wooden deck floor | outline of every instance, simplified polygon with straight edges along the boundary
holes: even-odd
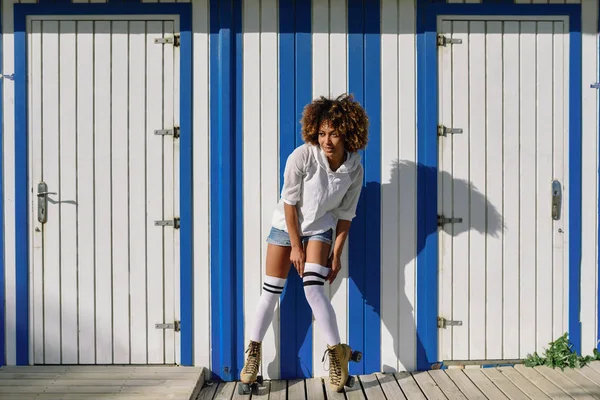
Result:
[[[50,400],[91,399],[103,400],[108,399],[159,399],[188,400],[196,398],[204,381],[201,377],[204,369],[199,368],[168,366],[72,366],[25,366],[21,367],[0,367],[0,400],[41,399]]]
[[[326,399],[371,400],[421,400],[430,399],[434,400],[511,399],[572,399],[579,400],[600,399],[600,362],[595,362],[581,369],[571,369],[563,371],[546,367],[531,368],[520,365],[513,367],[453,369],[413,373],[378,374],[359,376],[360,383],[344,393],[330,393],[321,379],[314,379],[290,381],[267,381],[257,395],[239,396],[237,390],[237,382],[207,382],[201,390],[198,399],[203,400],[255,399],[270,400],[322,400]]]

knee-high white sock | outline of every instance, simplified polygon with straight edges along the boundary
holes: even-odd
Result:
[[[315,263],[305,263],[303,282],[305,294],[307,300],[313,312],[316,321],[320,328],[326,336],[327,344],[331,346],[340,343],[340,339],[335,312],[328,297],[324,294],[324,285],[330,269]]]
[[[258,342],[262,342],[265,334],[273,318],[274,310],[276,303],[280,296],[285,286],[286,279],[278,278],[269,276],[265,276],[264,280],[262,293],[256,310],[255,317],[254,326],[250,336],[250,340]]]

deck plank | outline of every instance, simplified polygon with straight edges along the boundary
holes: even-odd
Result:
[[[286,400],[287,394],[287,382],[284,380],[272,380],[270,388],[269,400]]]
[[[242,384],[241,382],[237,382],[236,384],[235,391],[234,389],[232,400],[248,400],[252,397],[251,394],[241,394],[239,393],[239,389]]]
[[[429,400],[445,400],[446,397],[440,388],[433,379],[427,372],[423,371],[424,372],[418,372],[412,373],[415,380],[425,395]]]
[[[457,386],[443,370],[432,370],[427,372],[432,378],[449,400],[468,400],[465,396]]]
[[[224,383],[220,383],[215,394],[214,400],[231,400],[232,397],[235,389],[236,389],[236,382],[222,382]]]
[[[320,378],[312,378],[306,380],[306,388],[307,400],[325,400],[325,393],[323,385],[323,380]]]
[[[579,369],[576,369],[577,372],[589,379],[598,385],[600,385],[600,372],[598,372],[593,369],[587,365]]]
[[[346,398],[345,393],[343,392],[337,392],[332,389],[328,382],[328,378],[325,378],[324,381],[326,391],[326,395],[328,400],[345,400]]]
[[[206,381],[204,386],[201,390],[199,395],[196,400],[212,400],[216,391],[218,387],[217,383],[212,382],[206,383]]]
[[[566,393],[558,386],[553,383],[533,368],[522,365],[515,365],[514,369],[537,387],[553,400],[569,400],[574,399]]]
[[[344,387],[344,389],[347,400],[366,400],[366,398],[360,381],[359,376],[354,376],[355,378],[355,382],[352,388]]]
[[[487,400],[487,398],[477,387],[465,374],[462,369],[449,369],[445,371],[448,376],[461,391],[469,400]]]
[[[287,400],[306,400],[305,380],[289,380],[288,383]]]
[[[550,398],[535,385],[518,372],[512,367],[499,367],[498,370],[512,382],[512,383],[533,400],[550,400]]]
[[[465,375],[480,389],[489,400],[503,400],[508,398],[501,390],[497,388],[495,384],[479,369],[473,368],[469,368],[464,370]]]
[[[527,398],[527,396],[515,385],[504,375],[496,368],[481,368],[483,374],[487,376],[509,399],[516,400]]]
[[[563,390],[571,396],[578,400],[590,400],[595,398],[589,394],[589,393],[569,379],[562,373],[558,369],[558,371],[545,366],[536,366],[534,369]]]
[[[588,392],[595,398],[600,400],[600,386],[596,384],[592,381],[576,371],[575,369],[565,368],[562,372],[566,377]]]
[[[362,386],[363,390],[365,394],[365,398],[369,400],[386,400],[385,395],[377,377],[375,374],[371,374],[367,375],[361,375],[358,377]]]
[[[380,385],[387,399],[402,400],[406,400],[406,397],[402,391],[394,375],[387,373],[378,373],[377,376]]]
[[[395,374],[394,374],[396,378],[398,383],[408,400],[426,400],[425,395],[411,374],[407,372],[400,372]]]

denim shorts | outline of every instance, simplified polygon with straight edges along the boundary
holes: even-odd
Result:
[[[291,246],[291,242],[288,232],[272,227],[271,228],[270,233],[266,241],[272,244],[282,246]],[[329,229],[328,231],[316,234],[315,235],[301,236],[301,240],[302,244],[304,244],[311,240],[321,241],[331,245],[332,243],[333,230]]]

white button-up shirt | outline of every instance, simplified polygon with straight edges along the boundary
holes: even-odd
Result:
[[[361,156],[357,153],[347,153],[347,159],[335,172],[331,170],[326,157],[319,146],[310,144],[303,144],[294,150],[287,160],[284,172],[284,183],[281,196],[272,218],[272,226],[281,230],[287,231],[284,209],[284,203],[297,206],[301,236],[314,235],[335,228],[339,219],[351,221],[355,216],[356,209],[363,183],[363,168],[361,164]]]

